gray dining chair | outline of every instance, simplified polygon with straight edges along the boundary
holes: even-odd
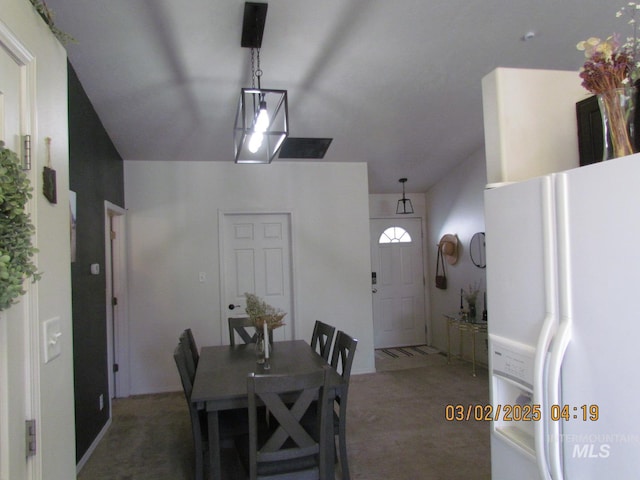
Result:
[[[330,364],[341,374],[343,382],[340,389],[337,391],[335,401],[338,405],[338,412],[334,412],[333,420],[334,426],[334,434],[338,434],[338,438],[342,475],[342,480],[349,480],[350,478],[348,463],[346,437],[347,405],[348,394],[351,370],[358,340],[350,336],[342,331],[338,331],[334,345]]]
[[[206,419],[206,415],[195,408],[190,399],[193,386],[193,377],[189,371],[187,356],[181,341],[176,347],[173,355],[179,374],[188,406],[190,416],[195,453],[195,480],[202,480],[204,477],[204,471],[205,457],[208,451],[208,440]]]
[[[354,356],[358,341],[342,331],[338,331],[336,337],[333,347],[330,364],[342,377],[342,382],[340,387],[336,390],[335,403],[338,408],[334,408],[332,418],[334,436],[338,437],[339,454],[342,476],[343,480],[350,480],[348,462],[346,436],[347,408],[347,402],[351,370]],[[306,426],[311,424],[315,415],[316,404],[314,402],[302,421]]]
[[[195,376],[195,372],[198,364],[199,358],[199,354],[195,339],[191,329],[187,328],[179,335],[179,340],[187,352],[187,364],[189,371],[192,376]]]
[[[247,384],[249,419],[249,435],[238,442],[238,452],[248,471],[250,480],[283,478],[300,480],[307,479],[326,479],[327,459],[327,448],[332,448],[325,435],[328,418],[328,408],[320,408],[310,429],[301,423],[303,416],[312,402],[319,397],[320,405],[327,405],[327,382],[329,367],[309,373],[293,375],[259,375],[252,373],[247,376]],[[267,408],[270,418],[268,424],[259,414],[259,407],[262,403]]]
[[[328,362],[331,350],[331,347],[335,332],[335,327],[332,326],[318,320],[316,320],[312,335],[311,344],[311,348],[318,353]]]
[[[209,444],[207,420],[207,414],[205,410],[198,410],[191,401],[191,396],[195,374],[190,372],[191,352],[181,340],[175,348],[173,354],[180,378],[184,394],[189,410],[195,454],[195,480],[203,480]],[[220,436],[221,440],[233,441],[236,437],[244,435],[248,432],[248,417],[246,409],[224,410],[218,414]]]
[[[236,334],[240,337],[245,344],[256,343],[257,335],[254,324],[250,317],[228,317],[230,346],[236,346]],[[273,344],[273,331],[269,330],[270,343]]]

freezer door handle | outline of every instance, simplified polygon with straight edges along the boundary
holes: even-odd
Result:
[[[543,421],[534,423],[534,440],[539,474],[543,480],[552,480],[549,453],[546,446],[547,435],[549,431],[546,423],[549,409],[548,382],[547,384],[546,370],[550,346],[558,325],[557,295],[556,250],[556,232],[555,201],[552,177],[545,177],[541,185],[542,191],[541,195],[543,219],[542,225],[543,231],[544,286],[545,308],[546,314],[538,338],[534,361],[533,396],[534,404],[539,405],[543,414]]]
[[[545,368],[549,353],[549,349],[557,321],[556,316],[552,313],[548,313],[545,318],[543,323],[536,348],[536,354],[534,360],[533,397],[533,403],[540,406],[545,421],[535,422],[534,426],[535,434],[535,442],[536,458],[538,465],[538,469],[542,479],[547,480],[552,480],[550,472],[550,466],[546,448],[546,434],[548,431],[545,423],[549,410],[545,373]]]

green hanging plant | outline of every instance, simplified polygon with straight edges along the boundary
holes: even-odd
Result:
[[[32,260],[33,255],[38,251],[32,245],[32,236],[35,232],[35,228],[32,224],[29,214],[25,210],[25,205],[31,197],[32,188],[26,174],[21,168],[19,158],[17,154],[4,146],[4,142],[0,141],[0,311],[5,310],[15,302],[17,298],[25,293],[23,286],[25,280],[31,278],[33,282],[39,280],[41,276]]]

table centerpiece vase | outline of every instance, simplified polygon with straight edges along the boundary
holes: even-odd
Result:
[[[255,344],[256,360],[258,364],[264,364],[265,360],[265,340],[263,332],[261,328],[256,327],[256,340]]]

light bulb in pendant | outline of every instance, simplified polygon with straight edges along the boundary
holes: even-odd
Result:
[[[266,101],[262,100],[260,102],[260,107],[254,123],[253,133],[249,142],[248,148],[251,153],[256,153],[261,147],[264,137],[264,132],[266,132],[270,122],[269,115],[268,116]]]
[[[260,103],[260,108],[254,124],[254,132],[262,133],[266,132],[270,122],[269,115],[268,116],[266,101],[262,100]]]
[[[249,141],[248,148],[251,153],[256,153],[260,148],[262,144],[264,135],[262,134],[264,133],[254,132],[251,136]]]

